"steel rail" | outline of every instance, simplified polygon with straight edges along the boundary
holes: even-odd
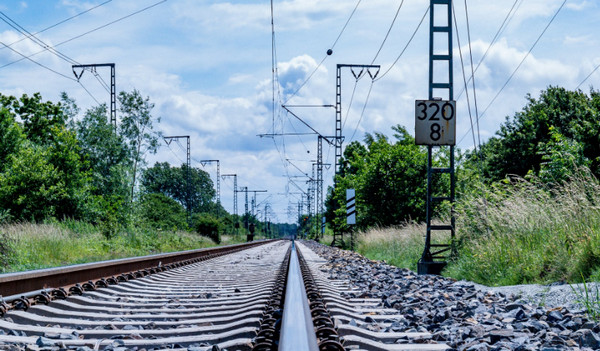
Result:
[[[4,301],[9,301],[14,297],[34,294],[52,288],[63,287],[92,280],[129,274],[138,271],[142,271],[141,275],[146,275],[156,268],[164,267],[168,265],[177,265],[187,261],[191,261],[205,259],[231,252],[235,252],[269,242],[268,240],[242,244],[238,244],[218,247],[184,251],[105,261],[68,266],[13,273],[0,274],[0,297],[4,295]]]
[[[294,242],[292,242],[292,249],[287,281],[283,313],[279,344],[279,350],[288,351],[300,350],[309,351],[317,351],[319,348],[310,309],[308,304],[308,300],[296,249]]]

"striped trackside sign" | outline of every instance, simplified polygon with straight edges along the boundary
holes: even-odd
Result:
[[[356,224],[356,217],[355,196],[355,189],[347,189],[346,192],[346,198],[347,222],[348,225],[352,225]]]

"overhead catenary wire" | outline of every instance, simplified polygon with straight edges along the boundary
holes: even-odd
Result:
[[[88,9],[78,13],[65,19],[32,34],[32,35],[36,35],[58,26],[69,21],[96,9],[111,2],[112,2],[112,0],[108,0],[104,2],[94,6]],[[30,37],[25,37],[6,45],[11,46],[29,38]]]
[[[457,41],[461,66],[462,78],[463,76],[464,91],[466,91],[467,109],[469,117],[471,128],[475,152],[477,152],[478,146],[475,135],[474,123],[473,119],[472,110],[470,102],[470,96],[468,93],[468,83],[465,72],[461,41],[460,40],[460,36],[457,23],[456,14],[453,5],[453,11],[454,21],[456,32]]]
[[[416,35],[418,31],[421,27],[430,9],[429,6],[428,6],[425,12],[416,28],[413,32],[411,36],[401,52],[400,53],[396,58],[395,60],[386,71],[373,81],[377,81],[381,79],[388,74],[397,63],[404,54],[407,49]]]
[[[537,38],[526,54],[511,74],[506,81],[495,95],[493,99],[491,100],[478,118],[479,120],[486,116],[487,111],[496,100],[502,92],[508,85],[517,72],[521,67],[525,61],[539,42],[550,26],[554,21],[563,8],[567,1],[568,0],[564,0],[558,9],[551,18],[547,25],[545,26],[543,30]],[[470,129],[464,136],[460,138],[459,144],[470,131]]]
[[[508,26],[511,21],[514,17],[520,7],[522,3],[522,0],[515,0],[511,8],[505,17],[502,23],[496,32],[490,43],[478,63],[474,71],[477,72],[481,64],[483,63],[489,52],[499,37],[502,33]],[[466,85],[461,92],[457,96],[458,100],[466,90]],[[467,85],[470,81],[472,77],[469,77]],[[520,5],[516,7],[517,3]]]
[[[379,55],[388,38],[395,23],[397,19],[401,9],[404,3],[404,0],[401,0],[400,4],[397,10],[390,26],[377,52],[371,62],[372,66]]]
[[[97,31],[119,22],[126,19],[157,6],[167,1],[168,0],[162,0],[136,11],[100,26],[80,34],[58,43],[54,45],[54,48],[65,44]],[[32,57],[48,50],[49,49],[45,49],[34,53],[15,61],[10,62],[1,66],[0,65],[0,69],[19,62]]]
[[[284,103],[285,104],[295,96],[308,82],[318,70],[329,56],[329,54],[325,54],[325,55],[319,63],[315,68],[309,75],[291,95],[287,97]],[[345,31],[349,23],[353,17],[359,6],[362,0],[358,0],[357,3],[349,16],[337,37],[333,43],[328,49],[333,50],[340,39],[342,35]]]
[[[595,72],[600,68],[600,64],[599,64],[595,66],[595,67],[590,74],[587,75],[579,84],[576,88],[576,89],[580,89],[580,88]]]
[[[477,96],[476,91],[475,74],[473,61],[472,46],[470,27],[468,12],[467,0],[464,0],[464,4],[466,21],[468,41],[470,62],[471,72],[471,80],[473,91],[473,96],[475,112],[478,141],[479,148],[481,145],[481,141],[479,121],[478,110]]]

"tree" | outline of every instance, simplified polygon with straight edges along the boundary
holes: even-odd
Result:
[[[186,164],[182,164],[181,167],[171,167],[168,162],[158,163],[144,171],[141,179],[142,191],[146,193],[160,193],[175,200],[187,209],[194,213],[203,212],[210,212],[213,206],[211,203],[216,193],[211,179],[208,173],[198,168],[191,168],[190,177],[190,185],[189,192],[187,181],[188,169]]]
[[[177,229],[182,230],[187,229],[186,214],[184,208],[176,201],[171,198],[159,193],[149,193],[142,195],[140,203],[141,214],[145,221],[147,223],[156,228],[167,230]]]
[[[0,156],[4,161],[1,168],[0,181],[2,188],[0,196],[0,207],[9,210],[13,218],[25,220],[41,220],[49,216],[60,218],[68,217],[83,218],[89,213],[90,202],[88,165],[81,156],[79,143],[74,133],[65,126],[67,118],[61,109],[61,105],[42,101],[41,95],[36,93],[32,96],[23,95],[20,99],[10,96],[0,95],[0,131],[4,137],[0,145]],[[21,122],[20,126],[15,122],[18,118]]]
[[[10,155],[15,154],[24,140],[24,136],[22,132],[22,129],[16,121],[14,116],[6,107],[1,107],[0,110],[0,172],[4,171],[9,159]]]
[[[540,93],[538,100],[527,95],[527,105],[511,118],[506,117],[506,122],[502,125],[496,135],[483,145],[478,155],[471,154],[467,156],[467,163],[476,162],[478,157],[481,158],[484,177],[490,182],[498,181],[509,175],[517,175],[523,177],[530,173],[539,174],[543,164],[547,164],[548,158],[553,156],[552,148],[563,148],[563,151],[556,151],[564,154],[565,148],[569,142],[577,149],[581,149],[582,156],[589,161],[590,168],[596,176],[600,175],[600,111],[600,94],[596,91],[592,90],[589,96],[581,91],[571,91],[558,87],[550,87]],[[558,135],[563,142],[557,142],[556,138]]]
[[[380,225],[384,226],[401,224],[409,220],[423,220],[425,216],[426,184],[427,174],[427,153],[425,149],[414,144],[414,140],[403,126],[393,126],[395,142],[390,142],[386,136],[380,133],[369,134],[365,136],[364,145],[358,142],[351,142],[345,150],[341,162],[342,166],[339,173],[336,177],[336,189],[329,188],[326,202],[328,222],[333,224],[333,229],[341,232],[349,230],[345,224],[346,213],[345,206],[345,190],[353,187],[356,191],[357,226],[363,228],[375,225]],[[443,187],[447,186],[443,179],[436,179],[436,187]],[[442,158],[439,154],[436,159]]]
[[[131,187],[131,199],[133,199],[136,182],[136,177],[140,167],[145,165],[145,157],[147,153],[156,153],[158,149],[160,133],[154,130],[154,122],[159,123],[161,119],[152,116],[151,112],[155,105],[150,102],[147,96],[144,100],[139,91],[135,90],[130,93],[124,92],[120,92],[118,97],[120,105],[120,110],[122,119],[119,128],[120,134],[125,140],[132,156],[133,164]]]

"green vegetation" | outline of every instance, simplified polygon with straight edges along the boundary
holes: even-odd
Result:
[[[132,228],[109,239],[104,236],[98,227],[84,222],[68,220],[59,222],[42,224],[25,223],[21,224],[7,224],[0,226],[1,247],[3,261],[0,272],[4,273],[104,260],[146,255],[164,252],[176,251],[209,247],[217,245],[211,240],[196,234],[183,231],[162,231],[149,228]],[[235,237],[222,236],[222,244],[230,244],[240,242]]]
[[[466,279],[489,285],[561,282],[600,281],[600,183],[597,178],[600,171],[600,94],[593,90],[589,94],[550,86],[536,100],[528,95],[526,106],[503,124],[497,134],[476,150],[457,154],[457,241],[458,255],[449,264],[443,274],[459,279]],[[422,214],[402,207],[410,204],[425,207],[417,201],[424,201],[424,183],[408,182],[408,177],[424,177],[414,171],[425,167],[424,159],[409,157],[425,151],[414,146],[395,156],[395,150],[400,148],[404,137],[398,138],[396,143],[374,148],[386,139],[367,137],[364,145],[355,145],[344,154],[348,171],[339,181],[343,186],[357,188],[357,206],[363,213],[357,219],[360,230],[358,251],[373,259],[383,259],[399,266],[414,269],[423,249],[425,227],[414,224],[422,221]],[[384,184],[388,176],[392,176],[392,184],[379,186],[390,194],[379,193],[374,199],[377,189],[369,186],[377,181]],[[330,196],[327,203],[331,206],[333,199],[341,206],[341,194]],[[447,156],[443,152],[434,156],[435,163]],[[401,193],[397,189],[412,188],[411,193]],[[447,186],[441,178],[435,188]],[[397,213],[382,216],[374,214],[392,211]],[[372,223],[371,217],[379,218],[380,223]],[[373,229],[374,225],[391,229]],[[415,159],[414,166],[405,160]],[[392,158],[392,163],[380,162]],[[355,155],[369,155],[361,159]],[[375,170],[363,171],[374,166]]]
[[[239,223],[255,223],[257,237],[276,236],[296,229],[259,223],[253,215],[245,218],[228,214],[216,201],[214,186],[207,172],[199,169],[160,163],[148,168],[146,162],[147,155],[156,153],[162,138],[157,128],[161,118],[153,115],[154,104],[137,90],[119,93],[119,123],[117,127],[111,125],[106,105],[95,106],[82,113],[74,100],[63,93],[60,103],[44,101],[40,94],[17,97],[0,95],[0,263],[3,271],[29,269],[97,260],[203,247],[213,243],[228,243],[245,239],[245,230]],[[188,174],[191,185],[187,186]]]

